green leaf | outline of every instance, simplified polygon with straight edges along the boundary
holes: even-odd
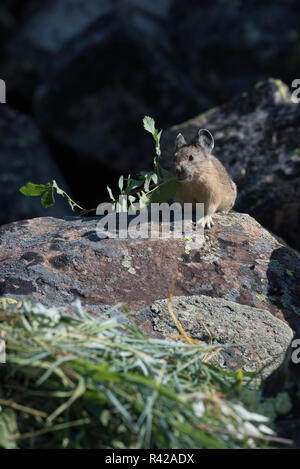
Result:
[[[48,208],[54,205],[55,204],[55,200],[53,194],[53,189],[51,188],[42,194],[41,199],[42,206],[45,208]]]
[[[109,194],[111,200],[114,201],[115,201],[115,199],[109,186],[107,186],[107,190]]]
[[[163,130],[159,131],[157,134],[157,138],[156,139],[159,144]]]
[[[147,174],[145,178],[144,189],[145,193],[149,192],[149,188],[152,177],[152,174],[150,173],[148,174]]]
[[[136,197],[131,195],[128,195],[128,197],[129,205],[132,210],[136,211],[136,207],[133,205],[136,200]]]
[[[137,175],[138,178],[143,180],[150,172],[148,171],[140,171]]]
[[[144,129],[149,132],[153,135],[154,135],[155,129],[155,123],[154,119],[148,116],[145,116],[143,119],[143,121]]]
[[[153,173],[151,176],[151,178],[154,184],[157,185],[158,183],[158,177],[156,173]]]
[[[159,131],[155,127],[155,123],[154,119],[148,116],[145,116],[143,120],[144,129],[152,134],[153,137],[155,141],[155,148],[156,154],[158,158],[161,156],[160,141],[162,131],[163,130]],[[154,161],[154,162],[156,166],[156,161]]]
[[[121,201],[117,201],[116,204],[116,212],[119,213],[123,212],[127,212],[127,197],[125,197],[124,195],[118,199]]]
[[[161,172],[163,179],[170,179],[172,176],[171,172],[161,167],[160,170],[161,168]]]
[[[159,133],[157,129],[155,129],[155,131],[153,135],[154,139],[156,143],[155,147],[156,153],[158,157],[161,156],[160,141],[161,136],[162,132],[162,129]]]
[[[129,184],[125,191],[125,194],[129,194],[129,193],[137,188],[142,186],[144,183],[144,179],[142,180],[131,179]]]
[[[55,189],[58,195],[60,195],[64,196],[65,194],[65,193],[62,189],[61,190],[58,186],[55,180],[53,180],[52,183],[53,188]]]
[[[177,187],[176,181],[172,179],[169,179],[161,184],[152,192],[151,197],[151,203],[161,203],[166,202],[174,197],[176,193]]]
[[[143,191],[140,193],[138,193],[139,199],[139,206],[140,210],[142,210],[146,209],[150,202],[150,200],[148,196]]]
[[[122,192],[124,184],[124,178],[122,174],[119,179],[118,186],[121,192]]]
[[[34,184],[30,182],[28,182],[28,183],[20,188],[20,191],[23,195],[28,196],[39,196],[49,189],[50,185],[49,182],[47,185],[39,184]]]

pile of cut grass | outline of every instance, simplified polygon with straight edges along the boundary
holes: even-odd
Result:
[[[78,301],[71,306],[73,314],[53,308],[47,308],[26,299],[17,305],[2,302],[0,314],[0,337],[5,338],[6,350],[6,364],[0,364],[0,447],[7,448],[181,448],[267,448],[273,445],[287,443],[275,436],[273,421],[276,415],[278,404],[276,399],[262,400],[258,375],[226,372],[219,369],[202,359],[214,350],[213,346],[206,347],[170,340],[148,339],[135,325],[125,326],[110,320],[104,320],[84,311]]]

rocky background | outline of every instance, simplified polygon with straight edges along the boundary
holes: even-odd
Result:
[[[38,200],[23,200],[16,189],[28,181],[45,183],[54,178],[69,191],[80,205],[90,208],[107,198],[106,185],[115,186],[120,174],[146,169],[151,164],[153,151],[152,141],[142,128],[141,120],[145,114],[155,117],[158,126],[165,129],[239,97],[261,81],[271,77],[280,78],[290,87],[293,80],[299,76],[300,42],[300,6],[298,1],[237,1],[216,0],[212,3],[196,0],[109,0],[2,0],[0,8],[0,76],[7,84],[7,106],[0,105],[0,137],[1,199],[6,209],[1,211],[0,224],[45,214]],[[284,238],[291,246],[299,248],[299,241],[294,228],[299,216],[297,200],[299,187],[299,149],[297,141],[299,126],[299,105],[277,106],[277,117],[272,117],[271,107],[274,100],[264,88],[246,105],[253,115],[241,132],[236,125],[244,111],[243,104],[234,104],[236,117],[225,115],[211,116],[206,125],[216,131],[217,154],[228,168],[244,195],[238,199],[237,209],[251,213],[265,226]],[[280,203],[275,202],[279,180],[284,180]],[[69,207],[61,206],[46,215],[69,213]],[[267,100],[271,118],[265,124],[264,104]],[[262,175],[260,171],[265,153],[269,155]],[[280,140],[284,126],[284,143]]]
[[[212,2],[185,0],[2,0],[0,7],[0,76],[7,84],[7,104],[0,104],[0,198],[0,296],[18,300],[29,295],[47,306],[68,307],[72,301],[80,299],[84,306],[105,318],[111,306],[125,301],[139,326],[147,335],[163,337],[177,332],[170,318],[167,304],[172,282],[176,278],[173,307],[188,334],[200,341],[208,342],[208,329],[215,345],[234,344],[219,353],[216,364],[227,369],[263,370],[267,379],[265,391],[268,396],[285,389],[292,399],[293,409],[280,425],[281,432],[300,445],[300,372],[290,359],[292,336],[300,338],[300,236],[300,105],[291,100],[291,82],[300,76],[300,3],[296,0],[272,1],[216,0]],[[215,152],[239,187],[235,212],[217,216],[214,228],[207,233],[201,250],[189,252],[184,240],[99,240],[96,234],[97,218],[74,216],[63,199],[50,210],[43,210],[38,198],[24,198],[17,189],[27,182],[46,183],[54,179],[83,207],[91,208],[108,199],[106,185],[116,188],[120,174],[134,173],[152,166],[153,142],[141,125],[144,114],[154,117],[159,128],[165,129],[162,138],[164,166],[170,166],[175,137],[179,131],[189,140],[201,126],[210,129],[215,137]],[[117,311],[119,322],[128,320],[122,311]]]

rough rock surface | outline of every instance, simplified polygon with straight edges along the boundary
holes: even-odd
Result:
[[[299,228],[300,224],[300,105],[292,101],[287,86],[278,80],[271,79],[265,82],[258,83],[254,89],[238,98],[220,107],[213,109],[167,131],[162,135],[162,145],[165,161],[169,166],[173,154],[175,137],[180,132],[188,139],[194,136],[199,128],[204,127],[209,129],[215,137],[215,146],[214,153],[223,163],[238,186],[238,197],[235,209],[249,213],[267,228],[280,236],[293,247],[300,248]]]
[[[215,227],[206,232],[206,242],[200,250],[193,250],[187,255],[187,242],[183,239],[98,239],[96,229],[99,218],[68,217],[64,218],[40,218],[12,223],[0,228],[0,295],[15,298],[31,295],[46,305],[67,305],[78,297],[90,310],[103,311],[103,305],[114,305],[118,302],[125,302],[131,310],[138,312],[158,299],[168,299],[173,279],[178,278],[174,294],[180,296],[204,295],[219,298],[266,310],[289,323],[294,330],[299,323],[300,305],[300,261],[296,252],[280,243],[248,215],[233,212],[227,215],[215,215]],[[138,321],[146,332],[153,332],[152,319],[141,312],[136,315]]]
[[[60,172],[52,161],[48,151],[38,129],[34,123],[29,117],[15,111],[7,105],[1,105],[0,112],[0,193],[1,203],[0,224],[8,223],[12,221],[34,217],[42,216],[46,213],[53,216],[61,216],[66,215],[70,212],[64,200],[58,200],[56,205],[46,211],[41,205],[40,198],[34,197],[25,197],[19,192],[19,188],[28,182],[39,183],[47,183],[51,180],[54,179],[67,190],[67,186]]]
[[[188,336],[201,342],[208,343],[209,339],[208,330],[211,335],[213,345],[236,344],[229,347],[223,347],[210,361],[226,369],[236,369],[241,368],[246,371],[256,372],[264,367],[264,375],[268,374],[279,366],[283,360],[293,335],[292,331],[287,324],[276,318],[268,311],[243,305],[219,298],[212,298],[202,295],[187,297],[174,297],[172,301],[173,310]],[[157,300],[144,311],[152,316],[155,330],[168,337],[179,333],[168,310],[168,300]]]

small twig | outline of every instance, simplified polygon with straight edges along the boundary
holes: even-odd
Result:
[[[97,208],[92,208],[94,209],[84,209],[80,211],[80,215],[85,215],[92,212],[96,212]]]
[[[12,435],[8,438],[11,440],[18,440],[31,438],[48,433],[65,429],[66,428],[88,424],[90,423],[90,419],[88,418],[84,418],[86,419],[82,419],[75,421],[67,423],[60,424],[47,428],[42,429],[34,432],[29,432],[21,434],[13,435]]]
[[[178,328],[182,335],[189,344],[200,345],[197,341],[188,337],[179,321],[176,317],[172,307],[172,299],[174,294],[176,279],[173,279],[172,284],[172,286],[168,301],[168,310],[177,328]]]
[[[38,417],[43,417],[45,418],[49,415],[45,412],[29,408],[22,405],[15,403],[17,402],[9,401],[4,399],[0,399],[0,405],[4,405],[10,407],[14,409],[25,413],[34,415]]]
[[[207,354],[203,357],[202,362],[206,363],[208,362],[224,348],[222,347],[220,347],[218,348],[209,354]]]

